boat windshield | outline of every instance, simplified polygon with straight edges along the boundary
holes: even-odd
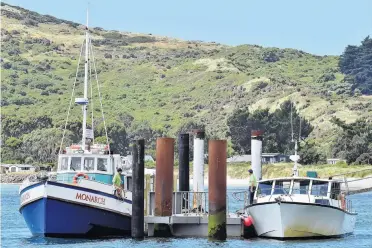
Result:
[[[85,157],[87,158],[84,158],[84,169],[88,171],[93,171],[94,169],[94,158],[89,157]]]
[[[98,158],[97,161],[97,170],[102,171],[106,171],[108,170],[108,166],[107,159],[105,158]]]
[[[71,160],[70,169],[74,171],[78,171],[81,170],[81,157],[71,157]]]
[[[60,170],[68,170],[68,157],[63,157],[61,160]]]
[[[258,183],[258,192],[256,192],[260,195],[271,195],[272,185],[273,181],[268,181],[266,182],[262,182]]]
[[[275,183],[274,190],[273,194],[289,194],[290,187],[291,183],[291,180],[277,180]]]
[[[309,190],[310,180],[294,180],[293,184],[292,193],[293,194],[308,194]]]
[[[329,182],[328,182],[313,180],[311,191],[311,195],[322,196],[327,196],[328,188],[328,186]]]
[[[333,199],[337,200],[339,195],[341,192],[340,183],[336,182],[334,182],[333,184],[332,182],[331,191],[331,196],[329,196]]]

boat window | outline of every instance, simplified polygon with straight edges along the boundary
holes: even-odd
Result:
[[[102,171],[107,171],[107,159],[105,158],[98,158],[97,161],[97,170]]]
[[[272,185],[272,181],[267,181],[269,182],[260,182],[258,185],[258,194],[261,195],[271,195]]]
[[[340,183],[332,183],[331,190],[331,196],[329,196],[333,199],[337,200],[339,195],[341,191],[340,187]]]
[[[88,171],[90,171],[94,170],[94,158],[85,158],[84,161],[84,169]]]
[[[293,184],[292,194],[308,194],[309,190],[310,180],[295,180]]]
[[[81,170],[81,157],[72,157],[71,160],[70,169],[75,171],[77,170]]]
[[[63,157],[61,160],[60,170],[64,171],[62,170],[68,170],[68,157]]]
[[[328,188],[328,182],[318,181],[314,180],[312,185],[311,194],[311,195],[322,196],[327,196]]]
[[[272,194],[289,194],[290,187],[291,183],[291,180],[279,180],[281,181],[276,181],[275,184],[274,189],[274,193]]]
[[[131,191],[132,191],[132,185],[133,187],[132,183],[133,179],[132,181],[132,177],[129,176],[125,178],[128,180],[126,180],[127,184],[126,190]]]

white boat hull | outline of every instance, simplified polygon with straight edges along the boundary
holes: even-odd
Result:
[[[299,238],[322,237],[329,237],[340,236],[352,233],[355,226],[356,214],[347,212],[335,207],[317,204],[289,202],[269,202],[256,204],[249,207],[248,210],[253,219],[256,232],[258,236],[262,237],[286,239],[287,238]]]

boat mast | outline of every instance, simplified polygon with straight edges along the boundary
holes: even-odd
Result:
[[[299,159],[299,155],[298,157],[297,152],[298,148],[297,139],[294,139],[293,124],[293,112],[292,107],[293,109],[293,104],[291,100],[291,130],[292,142],[296,143],[295,144],[295,155],[290,156],[290,158],[294,163],[293,169],[292,169],[294,178],[299,176],[299,172],[297,166],[297,162]],[[300,118],[300,127],[299,138],[300,140],[301,130],[301,116]]]
[[[294,177],[298,177],[298,173],[297,162],[298,158],[297,151],[298,148],[297,143],[297,138],[295,141],[295,157],[294,161],[293,174]]]
[[[88,88],[88,62],[89,58],[88,57],[88,53],[89,49],[88,48],[89,44],[88,21],[88,8],[87,10],[87,14],[85,42],[85,65],[84,84],[84,99],[86,99],[86,104],[85,104],[82,106],[83,110],[83,126],[82,145],[82,150],[85,151],[86,133],[87,112],[87,108],[88,100],[87,102]]]

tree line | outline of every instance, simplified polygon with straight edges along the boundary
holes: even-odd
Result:
[[[350,45],[346,47],[343,53],[340,58],[339,65],[341,72],[347,75],[344,80],[352,85],[352,89],[354,90],[354,93],[368,94],[368,95],[372,94],[372,39],[368,36],[362,41],[360,46],[354,46]]]
[[[276,111],[270,112],[268,108],[255,110],[250,112],[248,108],[236,109],[227,120],[228,131],[225,136],[231,140],[232,150],[228,155],[239,154],[251,154],[251,130],[264,130],[263,141],[263,152],[290,154],[294,154],[294,140],[299,140],[299,153],[301,157],[300,164],[316,164],[325,163],[326,157],[316,140],[309,138],[310,133],[314,130],[310,122],[300,115],[293,102],[285,100]],[[55,164],[61,144],[64,124],[54,124],[50,117],[40,116],[23,120],[13,117],[2,117],[2,146],[1,155],[3,163],[31,163],[35,164],[46,163]],[[372,124],[366,119],[360,119],[353,123],[348,124],[337,118],[332,118],[331,122],[337,127],[338,131],[336,138],[331,147],[331,155],[335,157],[345,159],[348,164],[372,164]],[[125,155],[130,153],[130,145],[133,139],[144,138],[147,153],[155,156],[156,142],[157,137],[169,136],[165,131],[152,129],[146,121],[129,127],[122,122],[111,122],[106,125],[111,148],[113,152]],[[68,123],[62,146],[62,149],[71,144],[80,142],[82,130],[81,122],[73,121]],[[206,139],[212,138],[213,134],[209,133],[207,128],[203,123],[188,121],[179,127],[174,136],[182,132],[189,132],[194,129],[201,129],[206,131]],[[97,126],[95,133],[95,143],[106,143],[105,131],[102,123]],[[192,160],[193,142],[190,134],[190,160]],[[176,138],[175,153],[177,154],[178,146]],[[207,141],[205,149],[207,152]]]

